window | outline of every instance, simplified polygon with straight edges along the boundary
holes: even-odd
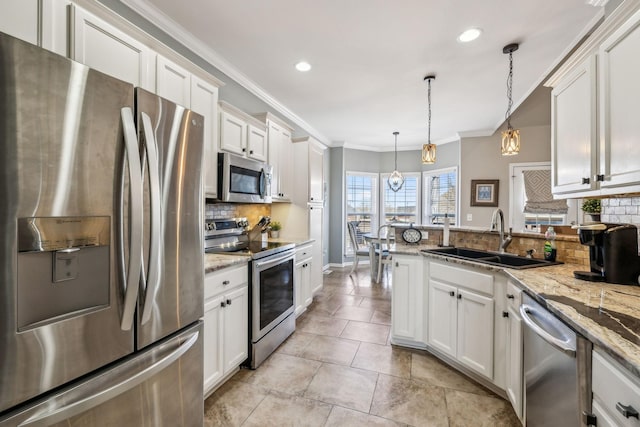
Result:
[[[407,173],[403,174],[405,181],[402,187],[399,191],[395,192],[390,189],[387,183],[390,174],[380,174],[381,202],[381,217],[384,223],[420,223],[420,173]]]
[[[457,198],[458,190],[458,172],[456,167],[423,172],[423,224],[438,225],[443,225],[445,215],[449,216],[451,225],[456,225],[458,222],[457,214],[458,210]]]
[[[351,221],[358,221],[358,230],[364,233],[377,232],[378,220],[378,183],[379,175],[376,173],[352,172],[346,172],[346,189],[345,193],[346,205],[346,219],[344,223],[345,249],[345,254],[349,255],[353,254],[353,249],[350,242],[347,228],[347,223]]]
[[[525,213],[524,208],[527,201],[523,173],[526,170],[550,170],[550,163],[546,162],[535,162],[533,163],[528,163],[510,164],[510,210],[509,214],[510,226],[516,231],[539,231],[539,225],[560,225],[577,223],[577,204],[575,200],[566,200],[569,207],[567,214],[547,214]]]

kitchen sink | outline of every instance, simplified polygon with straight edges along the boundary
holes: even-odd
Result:
[[[461,259],[465,259],[486,264],[515,269],[522,269],[561,264],[560,262],[550,261],[540,259],[528,258],[510,254],[502,254],[495,252],[472,249],[464,248],[449,248],[425,249],[421,252],[443,255]]]

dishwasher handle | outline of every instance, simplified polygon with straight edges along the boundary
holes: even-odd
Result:
[[[570,341],[564,340],[553,335],[542,327],[531,318],[535,315],[535,308],[526,304],[522,304],[519,309],[522,319],[528,327],[532,329],[538,336],[555,348],[561,351],[572,358],[576,358],[576,345],[572,346]]]

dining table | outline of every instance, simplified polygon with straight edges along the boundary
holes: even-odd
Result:
[[[365,233],[361,235],[368,244],[369,248],[370,266],[370,270],[372,279],[375,279],[377,276],[378,262],[378,258],[376,255],[376,249],[379,249],[383,243],[386,243],[386,236],[381,237],[374,233]],[[395,235],[392,233],[389,237],[390,250],[395,248]]]

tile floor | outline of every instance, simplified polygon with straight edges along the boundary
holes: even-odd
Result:
[[[478,426],[520,426],[509,403],[426,353],[394,347],[389,344],[391,299],[390,274],[384,276],[380,285],[371,281],[366,264],[350,277],[349,268],[337,269],[324,277],[324,288],[305,313],[297,319],[296,332],[255,371],[242,369],[205,401],[205,426]]]

